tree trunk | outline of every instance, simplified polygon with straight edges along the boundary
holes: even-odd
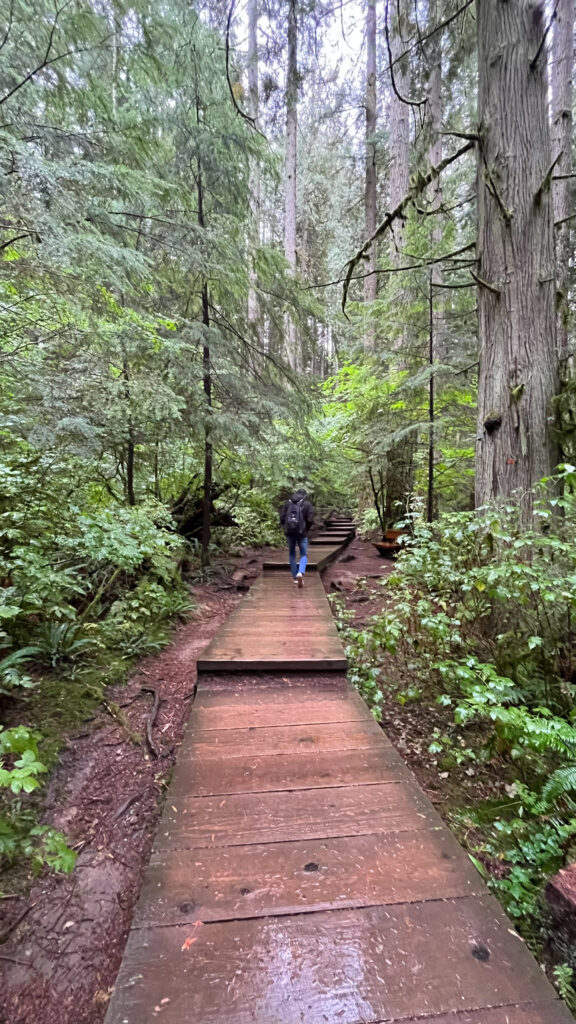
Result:
[[[249,0],[248,9],[248,86],[249,112],[256,125],[259,117],[259,79],[257,29],[258,25],[258,0]],[[259,246],[260,196],[260,170],[258,158],[252,158],[250,169],[251,240]],[[252,262],[250,273],[250,286],[248,298],[248,321],[253,333],[257,333],[259,314],[259,306],[256,288],[256,273]]]
[[[286,89],[286,139],[285,162],[285,209],[284,240],[285,256],[292,274],[296,274],[297,264],[296,235],[297,197],[297,121],[298,87],[297,46],[298,37],[297,26],[297,0],[289,0],[288,17],[288,59]],[[285,343],[287,359],[292,369],[297,371],[300,367],[296,326],[290,316],[285,316]]]
[[[428,160],[431,166],[439,166],[443,156],[442,133],[442,32],[436,32],[427,43],[426,50],[428,61],[428,99],[426,111],[428,140]],[[439,174],[429,186],[427,196],[431,210],[441,210],[443,197],[441,176]],[[443,229],[441,214],[432,218],[431,240],[435,250],[442,241]],[[438,21],[438,0],[429,0],[429,31],[433,30]],[[442,284],[441,264],[437,264],[432,267],[432,279],[434,284]]]
[[[374,234],[377,224],[377,180],[376,157],[377,101],[376,80],[376,37],[377,31],[376,0],[367,0],[366,29],[367,60],[366,67],[365,114],[365,237],[369,238]],[[377,277],[375,272],[377,264],[377,243],[374,241],[369,251],[366,269],[367,276],[364,281],[364,301],[371,304],[377,297]],[[364,334],[364,346],[366,350],[373,350],[375,343],[375,321],[371,310]]]
[[[202,568],[206,568],[210,562],[210,552],[213,472],[213,448],[211,438],[212,380],[211,369],[211,356],[209,344],[208,333],[210,326],[210,315],[208,282],[203,280],[201,294],[202,320],[205,330],[203,348],[203,388],[205,399],[204,454],[201,548],[201,562]],[[204,193],[201,161],[198,158],[197,184],[198,224],[203,229],[206,225],[204,210]],[[199,121],[199,109],[197,105],[197,116]]]
[[[212,391],[211,358],[209,345],[205,343],[203,347],[203,387],[206,403],[206,420],[205,424],[203,494],[202,512],[201,563],[204,569],[210,562],[211,518],[213,470],[213,448],[211,440],[211,426],[210,419],[212,404]],[[202,288],[202,322],[207,329],[210,325],[208,287],[205,281]]]
[[[127,434],[125,488],[126,498],[129,506],[134,507],[136,503],[134,484],[135,456],[135,442],[131,408],[131,400],[130,377],[128,358],[124,354],[122,375],[123,379],[123,390],[128,409]]]
[[[435,389],[433,368],[435,355],[434,348],[434,303],[433,268],[431,268],[429,282],[429,364],[430,368],[429,391],[429,405],[428,409],[429,417],[428,466],[427,497],[427,520],[430,524],[434,518],[434,472],[435,450],[434,424],[435,418]]]
[[[429,280],[429,363],[430,369],[429,392],[429,423],[427,513],[428,522],[433,522],[435,511],[434,467],[435,463],[435,382],[434,365],[438,358],[441,363],[446,354],[444,332],[441,327],[443,314],[442,289],[434,287],[443,283],[442,266],[438,263],[431,266]],[[442,133],[442,33],[437,31],[427,42],[428,74],[428,101],[426,110],[428,138],[428,161],[431,166],[438,166],[443,158]],[[441,177],[439,174],[429,186],[427,197],[431,211],[439,211],[432,217],[431,244],[432,252],[436,254],[440,249],[443,239],[443,224],[441,210],[443,198]],[[438,23],[438,0],[430,0],[428,11],[428,27],[431,32]]]
[[[405,19],[404,0],[399,0],[391,6],[387,6],[388,27],[390,38],[391,64],[391,77],[396,88],[395,92],[391,80],[389,118],[390,144],[389,203],[390,209],[394,209],[408,191],[410,182],[409,158],[410,148],[409,117],[410,107],[400,99],[397,93],[402,97],[407,97],[410,89],[410,69],[407,55],[400,59],[406,48],[403,36]],[[396,221],[391,234],[391,257],[394,264],[400,262],[397,250],[404,247],[404,219],[400,218]]]
[[[575,10],[574,0],[558,0],[553,30],[551,76],[552,108],[552,158],[560,157],[555,166],[555,174],[569,175],[572,170],[572,123],[574,32]],[[567,220],[572,212],[570,198],[570,179],[564,178],[553,182],[554,219],[556,224],[556,266],[558,293],[557,330],[558,353],[561,359],[565,359],[568,352],[568,307],[567,296],[571,254],[571,220]]]
[[[553,214],[550,181],[551,153],[548,121],[545,46],[546,11],[544,4],[523,0],[477,0],[477,18],[479,75],[478,216],[478,299],[480,358],[476,471],[476,503],[481,506],[492,498],[519,492],[528,519],[531,511],[533,484],[554,469],[556,460],[551,403],[557,388]]]

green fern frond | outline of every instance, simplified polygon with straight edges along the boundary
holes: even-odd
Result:
[[[543,789],[542,794],[545,800],[549,801],[554,800],[567,793],[576,791],[576,763],[559,769],[555,771],[546,783]]]

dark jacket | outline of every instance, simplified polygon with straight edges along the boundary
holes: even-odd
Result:
[[[305,531],[303,536],[307,535],[309,530],[313,523],[315,512],[313,506],[307,498],[305,490],[298,490],[291,496],[290,501],[300,501],[303,497],[302,510],[303,516],[305,523]],[[282,526],[285,527],[285,522],[289,501],[286,501],[283,505],[280,514],[280,521]]]

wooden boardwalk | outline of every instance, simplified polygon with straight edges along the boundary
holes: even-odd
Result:
[[[283,660],[271,674],[242,667],[242,673],[215,673],[217,651],[229,661],[231,630],[256,626],[272,601],[287,633],[271,633],[263,657],[284,637],[292,644],[295,631],[293,601],[303,597],[309,629],[301,629],[313,660],[315,642],[322,652],[335,642],[319,575],[307,577],[303,593],[278,578],[273,592],[266,577],[240,605],[204,658],[210,673],[201,678],[105,1024],[342,1024],[419,1021],[423,1024],[568,1024],[573,1020],[469,861],[355,691],[338,671],[289,670]]]
[[[294,671],[311,669],[340,671],[346,668],[346,660],[318,572],[306,573],[304,589],[296,588],[288,571],[267,573],[258,580],[204,652],[198,664],[198,671],[265,670],[277,668]]]

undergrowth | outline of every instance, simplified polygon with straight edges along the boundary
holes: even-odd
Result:
[[[159,502],[151,501],[134,508],[112,507],[90,483],[82,483],[82,467],[43,458],[20,443],[0,463],[0,699],[4,727],[0,727],[0,865],[3,869],[26,862],[36,871],[44,867],[71,871],[75,858],[62,835],[38,822],[36,793],[57,758],[62,739],[75,725],[94,714],[107,686],[126,678],[135,659],[157,652],[169,641],[172,622],[187,615],[193,604],[180,576],[179,563],[185,551],[168,513]]]
[[[542,892],[547,879],[576,854],[576,557],[576,469],[567,465],[553,485],[563,497],[545,495],[536,503],[532,528],[528,530],[514,501],[471,512],[448,514],[432,525],[415,515],[406,521],[406,547],[398,557],[395,571],[383,581],[385,605],[362,629],[357,629],[340,601],[335,603],[351,666],[351,677],[378,719],[391,692],[400,704],[417,701],[444,706],[453,724],[431,736],[429,750],[443,763],[496,764],[503,767],[505,785],[502,800],[463,807],[453,813],[453,825],[466,840],[474,861],[523,934],[536,945],[548,936]]]

